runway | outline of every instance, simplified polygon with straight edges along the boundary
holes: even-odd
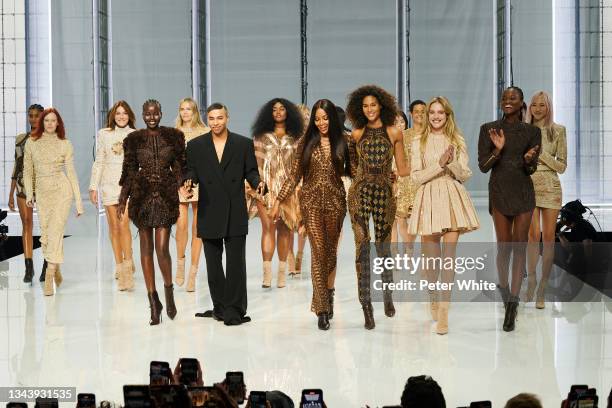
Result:
[[[311,290],[308,246],[301,279],[288,279],[287,288],[261,289],[260,221],[252,220],[247,241],[247,264],[250,323],[231,328],[211,319],[196,319],[193,314],[211,306],[202,254],[196,294],[174,287],[178,314],[173,322],[166,317],[158,327],[148,327],[149,309],[138,254],[138,239],[133,228],[136,266],[136,290],[119,293],[112,275],[113,261],[105,221],[90,204],[83,219],[70,219],[65,246],[64,282],[54,297],[44,297],[38,279],[43,258],[40,249],[35,250],[36,283],[31,287],[23,283],[23,256],[11,258],[0,296],[0,384],[15,386],[75,386],[78,392],[93,392],[100,399],[122,402],[122,384],[147,383],[150,360],[169,361],[173,368],[179,357],[196,357],[202,364],[205,384],[222,381],[226,371],[244,371],[248,390],[283,390],[297,402],[302,388],[322,388],[328,407],[380,406],[398,404],[407,377],[427,373],[440,383],[449,407],[469,405],[470,401],[491,400],[494,406],[503,406],[506,400],[520,392],[538,393],[545,407],[559,406],[572,384],[583,383],[596,387],[601,401],[609,394],[612,377],[612,303],[547,303],[545,310],[536,310],[533,302],[520,307],[516,331],[509,333],[502,332],[503,305],[494,303],[452,304],[450,310],[450,333],[439,337],[423,303],[396,303],[397,313],[393,319],[385,318],[381,304],[375,304],[376,330],[366,331],[363,327],[363,317],[358,300],[353,258],[354,246],[350,223],[346,220],[340,249],[336,289],[336,309],[331,329],[325,333],[316,328],[316,317],[309,311]],[[493,240],[494,233],[485,205],[478,205],[482,228],[464,238],[471,241]],[[19,217],[13,214],[9,217],[12,232]],[[175,254],[173,239],[170,247],[174,262]],[[161,276],[157,273],[157,285],[161,288]]]

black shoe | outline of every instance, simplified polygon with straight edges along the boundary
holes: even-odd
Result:
[[[508,303],[506,308],[504,321],[503,326],[503,330],[507,332],[513,331],[515,328],[515,322],[517,315],[517,311],[519,303],[518,297],[513,297]]]
[[[396,311],[395,310],[392,297],[392,292],[387,290],[383,292],[384,304],[384,311],[386,316],[388,317],[392,317],[394,316]]]
[[[369,304],[365,304],[362,306],[363,310],[365,323],[364,324],[365,329],[370,330],[374,329],[375,327],[375,323],[373,315],[373,310],[372,305],[370,302]]]
[[[34,273],[33,262],[31,258],[26,258],[25,261],[25,274],[23,280],[24,283],[29,283],[31,284],[33,279]]]
[[[251,318],[248,316],[245,316],[241,317],[237,317],[224,321],[225,326],[234,326],[243,324],[251,321]]]
[[[206,310],[208,311],[196,313],[195,316],[198,317],[209,318],[213,318],[218,321],[223,321],[223,314],[213,310]]]
[[[175,318],[177,311],[174,300],[173,291],[173,287],[172,283],[169,287],[164,286],[165,297],[166,303],[166,311],[168,316],[171,320]]]
[[[328,330],[330,327],[329,318],[328,313],[323,312],[318,315],[318,328],[321,330]]]
[[[148,293],[148,297],[150,305],[150,311],[151,315],[149,325],[156,325],[160,323],[162,319],[161,313],[163,309],[163,306],[160,301],[158,295],[156,291]]]
[[[335,290],[333,287],[332,289],[328,289],[329,305],[329,314],[328,316],[329,320],[333,319],[334,313],[334,300]]]
[[[41,274],[39,280],[40,282],[44,282],[45,280],[47,265],[48,265],[46,260],[44,260]]]

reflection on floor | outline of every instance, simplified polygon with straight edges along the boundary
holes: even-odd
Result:
[[[55,297],[44,297],[37,281],[32,288],[22,283],[23,257],[12,258],[8,272],[0,272],[0,385],[76,386],[79,392],[95,392],[99,398],[122,401],[122,384],[148,382],[148,365],[151,360],[169,361],[173,365],[181,356],[196,357],[202,362],[206,384],[223,380],[226,371],[243,370],[249,390],[283,390],[296,400],[302,388],[323,388],[328,407],[379,406],[397,404],[407,377],[427,373],[441,384],[449,406],[468,405],[470,401],[490,399],[496,407],[523,390],[538,393],[547,407],[557,407],[573,383],[585,383],[598,389],[600,397],[607,396],[612,379],[612,304],[601,302],[548,304],[545,310],[536,310],[533,303],[521,306],[515,333],[502,332],[503,305],[488,303],[451,305],[449,335],[437,336],[423,303],[397,303],[397,314],[392,320],[384,317],[381,304],[375,304],[376,330],[365,331],[358,301],[353,261],[354,249],[350,225],[346,222],[339,256],[336,315],[328,332],[317,331],[315,316],[308,310],[311,293],[308,249],[302,278],[288,281],[287,289],[260,289],[259,221],[253,221],[247,243],[249,313],[254,322],[238,327],[228,327],[209,319],[195,319],[194,313],[210,306],[203,255],[196,294],[177,287],[176,300],[179,313],[174,321],[166,319],[157,327],[148,327],[148,302],[139,265],[134,293],[118,293],[113,275],[113,262],[104,217],[98,221],[93,208],[88,208],[89,215],[80,220],[71,219],[65,246],[64,282]],[[487,209],[480,207],[482,229],[463,238],[472,241],[491,241],[494,235]],[[40,250],[34,251],[37,279],[42,261]],[[134,233],[134,250],[138,254],[138,239]]]

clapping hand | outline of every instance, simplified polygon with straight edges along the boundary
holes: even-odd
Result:
[[[502,150],[505,144],[505,136],[502,128],[498,131],[497,129],[489,129],[489,134],[490,138],[494,145],[497,150],[500,151]]]
[[[530,149],[525,153],[524,158],[525,162],[528,164],[532,163],[539,150],[540,146],[538,144]]]
[[[447,164],[451,162],[454,156],[454,147],[453,145],[449,145],[445,152],[441,155],[439,162],[440,167],[445,167]]]

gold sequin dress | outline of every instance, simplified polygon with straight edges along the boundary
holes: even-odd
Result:
[[[371,216],[374,224],[377,257],[391,256],[389,245],[393,221],[395,217],[396,205],[391,178],[394,149],[385,127],[377,128],[366,127],[360,139],[356,143],[351,139],[349,145],[352,167],[353,179],[348,196],[348,207],[354,234],[356,253],[356,267],[358,282],[358,294],[360,303],[364,306],[371,303],[370,284],[370,234],[369,221]],[[387,282],[392,282],[392,271],[387,269],[382,274],[382,281]]]
[[[410,218],[413,205],[414,197],[417,187],[408,175],[404,177],[399,177],[397,182],[396,191],[396,198],[397,202],[396,217],[399,218]],[[412,141],[416,138],[420,135],[412,128],[403,131],[403,139],[404,153],[406,160],[410,160],[411,157]]]
[[[101,195],[102,204],[105,206],[118,205],[121,188],[119,182],[121,175],[124,156],[123,142],[127,135],[136,130],[126,126],[123,128],[116,127],[115,129],[107,128],[101,129],[98,133],[95,160],[92,167],[89,189],[98,191]]]
[[[311,248],[311,272],[313,291],[311,309],[315,314],[329,313],[329,292],[327,286],[329,276],[335,271],[337,260],[337,249],[339,237],[346,211],[346,195],[342,179],[337,173],[333,165],[329,144],[325,147],[320,144],[313,149],[307,173],[303,175],[301,160],[294,160],[290,174],[283,185],[278,195],[278,200],[282,203],[293,194],[300,181],[304,181],[298,194],[301,211]],[[296,157],[301,158],[304,147],[304,137],[297,142]]]
[[[28,139],[29,139],[30,133],[28,132],[16,136],[15,143],[14,165],[12,174],[11,179],[15,181],[16,195],[21,198],[25,198],[25,195],[23,181],[23,169],[24,151],[25,145]]]
[[[50,263],[63,263],[63,240],[65,227],[71,208],[72,200],[75,200],[77,211],[82,214],[83,209],[78,181],[73,161],[73,148],[71,142],[65,139],[59,139],[56,134],[43,133],[39,139],[35,140],[29,138],[25,145],[24,158],[24,172],[23,177],[26,197],[26,201],[32,201],[34,196],[34,184],[36,188],[36,205],[40,224],[41,234],[40,242],[45,260]]]
[[[289,176],[295,156],[296,139],[289,135],[285,135],[278,137],[273,133],[268,133],[254,137],[254,142],[255,154],[261,179],[266,183],[268,191],[263,198],[264,203],[268,209],[272,208],[273,204],[286,180]],[[300,220],[299,204],[296,191],[291,196],[286,198],[280,208],[280,217],[290,230],[294,230],[299,226]]]
[[[566,131],[564,126],[553,124],[551,128],[540,128],[542,133],[542,144],[536,172],[531,175],[535,192],[536,206],[541,208],[560,209],[562,205],[562,192],[561,185],[558,174],[564,173],[567,165],[567,154]]]
[[[184,127],[178,128],[184,133],[185,141],[186,145],[192,140],[199,136],[204,134],[210,132],[210,128],[199,126],[195,128],[190,128]],[[199,196],[198,192],[199,190],[197,185],[195,185],[192,190],[193,194],[190,199],[184,198],[179,192],[179,199],[180,203],[198,202],[198,198]]]

